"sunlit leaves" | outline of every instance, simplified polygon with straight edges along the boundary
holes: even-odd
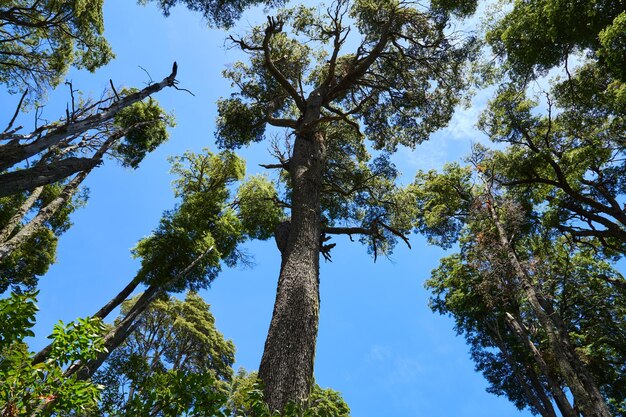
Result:
[[[115,123],[116,127],[128,131],[124,136],[123,141],[116,147],[116,151],[121,157],[124,165],[137,168],[148,152],[151,152],[168,139],[167,127],[174,126],[173,117],[165,114],[164,110],[158,105],[157,101],[150,97],[144,101],[138,102],[118,112],[115,118]]]
[[[34,317],[37,310],[34,294],[12,294],[10,297],[0,300],[0,325],[4,331],[0,339],[0,412],[7,416],[20,415],[50,415],[51,413],[78,412],[95,405],[99,398],[99,387],[89,381],[78,381],[74,378],[66,378],[63,374],[65,367],[75,361],[92,358],[104,349],[102,335],[104,327],[99,319],[80,319],[66,325],[61,322],[56,324],[52,336],[52,350],[47,361],[32,365],[32,355],[23,341],[23,337],[34,335],[30,329],[34,324]]]
[[[24,0],[3,1],[2,23],[3,29],[0,35],[0,83],[6,84],[11,91],[21,91],[30,88],[41,94],[49,87],[56,86],[71,65],[93,71],[105,64],[112,58],[113,54],[103,35],[104,31],[103,18],[103,0],[80,0],[64,1],[50,0],[33,2]]]
[[[209,309],[209,305],[196,293],[188,293],[184,301],[173,298],[166,298],[155,301],[142,316],[136,330],[130,336],[112,355],[107,362],[107,366],[93,378],[104,386],[100,411],[110,415],[123,416],[146,415],[159,409],[159,415],[174,417],[183,415],[210,416],[223,416],[222,408],[226,402],[228,391],[227,383],[232,377],[232,364],[234,360],[234,347],[215,327],[215,320]],[[132,307],[132,300],[122,306],[123,313]]]
[[[242,226],[248,236],[253,239],[268,239],[273,237],[274,231],[279,222],[283,219],[283,212],[278,195],[273,183],[269,181],[267,177],[263,176],[253,176],[241,185],[237,192],[236,201],[239,215],[242,220]]]

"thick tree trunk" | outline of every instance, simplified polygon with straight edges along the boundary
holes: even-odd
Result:
[[[271,410],[283,410],[287,403],[305,401],[309,395],[313,378],[314,359],[319,317],[319,265],[321,222],[320,194],[324,161],[324,146],[322,133],[309,132],[297,134],[289,169],[293,188],[291,218],[287,242],[282,251],[282,260],[275,304],[272,318],[259,371],[259,377],[263,383],[265,400]]]
[[[578,356],[570,340],[564,325],[552,308],[538,293],[526,271],[519,260],[512,246],[500,221],[492,200],[488,206],[492,220],[496,227],[502,247],[506,252],[521,286],[546,333],[556,363],[561,375],[570,387],[576,403],[586,417],[612,417],[604,399],[591,375]]]

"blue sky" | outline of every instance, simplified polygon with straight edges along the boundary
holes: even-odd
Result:
[[[143,66],[156,81],[169,74],[173,60],[178,62],[180,86],[192,90],[196,96],[170,89],[155,96],[176,117],[177,127],[171,130],[171,140],[147,157],[136,172],[110,161],[93,172],[85,183],[90,189],[89,205],[73,214],[74,225],[60,240],[57,262],[40,281],[39,314],[32,349],[41,347],[56,320],[68,321],[91,314],[112,297],[132,278],[139,265],[130,255],[130,248],[157,225],[162,212],[174,206],[167,156],[181,154],[186,150],[200,151],[206,147],[216,151],[213,137],[217,98],[231,94],[230,83],[222,78],[220,71],[243,56],[225,42],[228,33],[240,34],[264,20],[263,10],[249,11],[235,28],[229,32],[207,29],[200,16],[178,7],[167,20],[153,6],[141,7],[130,1],[111,0],[105,3],[106,34],[118,58],[94,74],[72,71],[67,77],[84,93],[99,96],[111,78],[116,85],[141,86],[148,80]],[[455,336],[450,320],[430,312],[423,283],[444,253],[415,234],[411,239],[413,250],[399,245],[391,259],[379,259],[376,264],[361,245],[341,238],[333,252],[333,262],[321,265],[321,313],[315,373],[318,384],[340,391],[350,406],[354,417],[411,416],[495,417],[531,415],[519,412],[506,400],[486,393],[483,377],[475,372],[463,339]],[[258,368],[273,306],[280,261],[274,242],[252,242],[245,246],[255,263],[253,268],[225,270],[202,296],[211,304],[218,327],[237,346],[237,366],[252,370]],[[394,159],[408,181],[417,169],[434,169],[467,153],[472,142],[484,140],[472,127],[486,100],[486,94],[480,94],[471,109],[459,111],[449,127],[415,150],[400,149]],[[264,143],[242,151],[250,174],[259,172],[258,164],[272,161]],[[67,99],[66,88],[52,93],[45,115],[52,120],[62,115]]]

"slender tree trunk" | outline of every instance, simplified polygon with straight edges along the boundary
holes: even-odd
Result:
[[[282,262],[273,314],[259,370],[259,377],[263,383],[265,401],[272,410],[283,410],[287,403],[305,401],[308,397],[313,379],[315,349],[319,318],[319,265],[321,222],[320,194],[325,155],[323,134],[313,131],[297,131],[293,152],[289,165],[292,188],[292,199],[291,220],[287,242],[282,252]],[[319,105],[315,101],[317,97],[314,92],[308,102],[309,106],[301,124],[306,128],[307,124],[319,118]]]
[[[121,291],[98,311],[91,317],[103,319],[109,315],[112,311],[128,298],[141,282],[140,276],[135,276],[123,290]]]
[[[520,323],[518,319],[511,314],[507,312],[506,315],[507,324],[513,331],[521,342],[527,346],[531,352],[539,368],[546,378],[551,393],[561,413],[565,417],[577,417],[578,415],[569,402],[558,381],[555,377],[550,367],[546,362],[540,352],[529,337],[524,326]]]
[[[150,286],[140,297],[128,313],[104,338],[104,344],[106,351],[99,353],[95,359],[90,361],[86,364],[80,363],[70,366],[64,375],[68,377],[76,374],[76,378],[80,380],[85,380],[91,378],[99,368],[110,355],[128,336],[136,327],[139,323],[139,318],[155,299],[164,292],[164,288],[156,284]]]
[[[0,232],[0,244],[1,244],[7,241],[17,226],[23,220],[25,216],[32,208],[43,191],[43,187],[37,187],[29,196]]]
[[[96,313],[91,317],[103,319],[107,317],[110,312],[120,305],[123,302],[127,299],[141,282],[141,280],[136,276],[125,288],[106,304]],[[47,358],[52,348],[52,344],[49,344],[39,351],[33,358],[33,364],[41,363]]]
[[[561,375],[567,382],[574,396],[576,403],[586,417],[612,417],[607,404],[590,374],[579,358],[572,345],[563,323],[551,307],[537,292],[530,278],[521,264],[510,242],[495,210],[491,197],[488,206],[492,219],[497,229],[500,241],[520,282],[521,286],[547,335],[549,343]]]
[[[53,200],[39,211],[39,213],[16,234],[8,240],[0,244],[0,262],[7,257],[19,246],[25,242],[39,230],[44,224],[48,220],[71,199],[78,189],[80,185],[87,177],[92,170],[101,160],[104,155],[109,149],[125,132],[118,132],[107,139],[101,146],[91,159],[94,163],[89,165],[87,169],[78,173],[64,188],[60,194]]]
[[[506,344],[502,338],[498,329],[494,326],[489,326],[494,335],[494,340],[505,360],[511,368],[515,378],[522,388],[527,398],[532,405],[539,413],[543,417],[557,417],[551,402],[545,393],[543,386],[537,382],[539,382],[537,378],[533,378],[534,371],[525,364],[521,364],[511,357],[507,348]]]
[[[64,376],[70,376],[76,374],[77,379],[84,380],[91,378],[100,367],[117,347],[125,341],[128,336],[136,327],[139,323],[138,319],[149,307],[153,301],[163,294],[167,292],[170,285],[182,279],[203,259],[215,248],[212,246],[196,258],[179,274],[164,283],[150,285],[134,304],[124,318],[116,324],[115,328],[108,333],[103,340],[107,351],[99,353],[95,359],[86,364],[77,363],[69,367]],[[119,299],[120,295],[127,290],[132,285],[132,281],[120,294],[113,299]],[[104,311],[106,306],[98,312]]]

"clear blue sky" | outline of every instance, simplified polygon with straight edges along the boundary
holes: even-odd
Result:
[[[155,96],[165,108],[174,113],[177,121],[169,142],[147,157],[138,171],[126,170],[111,160],[93,172],[86,183],[91,190],[88,205],[73,215],[74,226],[60,240],[57,262],[40,281],[39,313],[32,349],[41,347],[56,320],[68,321],[93,313],[131,280],[139,264],[130,257],[130,248],[156,226],[163,211],[174,207],[167,156],[208,147],[215,151],[213,134],[217,99],[232,92],[229,83],[220,76],[225,66],[243,57],[236,50],[225,47],[227,32],[207,29],[200,16],[178,7],[167,20],[153,7],[139,7],[132,1],[111,0],[105,3],[106,34],[118,58],[95,74],[73,71],[67,77],[86,94],[99,95],[111,78],[116,85],[142,86],[148,77],[138,66],[144,67],[156,81],[169,74],[173,60],[178,61],[180,86],[192,90],[195,96],[169,89]],[[321,314],[315,373],[318,384],[340,391],[350,406],[354,417],[420,416],[482,417],[525,416],[504,399],[486,393],[483,377],[475,372],[463,339],[455,335],[450,320],[430,312],[423,283],[443,253],[415,235],[411,237],[412,251],[399,245],[391,260],[379,259],[376,264],[361,245],[338,239],[332,261],[321,266]],[[237,346],[237,365],[252,371],[258,367],[272,311],[280,262],[279,253],[272,241],[246,244],[246,251],[255,258],[254,268],[225,270],[202,296],[210,303],[219,329]],[[472,127],[485,100],[484,94],[476,99],[476,107],[460,112],[446,130],[435,135],[432,140],[413,151],[400,150],[394,160],[409,180],[417,169],[436,168],[467,153],[472,141],[484,140]],[[272,162],[265,144],[242,151],[250,173],[260,172],[257,163]],[[63,114],[67,95],[64,88],[52,94],[45,116],[52,120]],[[248,13],[230,33],[240,33],[264,20],[263,10]]]

